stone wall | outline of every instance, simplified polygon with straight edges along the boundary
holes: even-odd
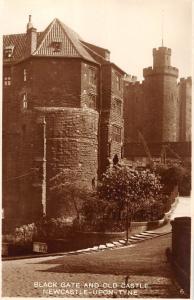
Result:
[[[172,261],[174,265],[176,273],[181,285],[185,291],[189,294],[190,290],[190,283],[191,261],[191,218],[187,217],[184,217],[180,218],[175,218],[175,220],[171,222],[172,226]]]
[[[99,137],[100,149],[100,159],[101,157],[100,166],[100,175],[104,172],[111,162],[116,154],[120,160],[122,147],[124,135],[123,113],[123,73],[115,68],[108,62],[102,66],[101,74],[102,78],[102,97],[101,104],[100,127],[100,133]],[[118,88],[118,84],[117,79],[120,78],[120,88]],[[114,133],[117,131],[118,135]]]
[[[191,77],[187,78],[188,79],[181,78],[178,86],[179,92],[180,112],[180,133],[179,131],[180,137],[180,141],[191,141],[191,100],[192,86]]]
[[[61,203],[57,196],[53,198],[51,195],[52,188],[55,183],[53,180],[56,176],[60,176],[61,172],[66,171],[65,175],[62,175],[63,182],[67,187],[70,185],[78,186],[78,182],[81,189],[82,186],[92,189],[92,179],[97,180],[98,158],[98,113],[92,109],[85,108],[81,109],[73,108],[37,108],[37,114],[45,116],[46,128],[46,184],[47,214],[50,215],[65,214],[65,203]]]

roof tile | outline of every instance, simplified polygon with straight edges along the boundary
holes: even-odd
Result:
[[[86,50],[81,42],[81,37],[75,32],[67,26],[57,19],[54,19],[49,25],[43,32],[37,32],[37,47],[35,51],[32,55],[35,56],[73,57],[78,57],[83,58],[92,62],[97,63],[92,57]],[[3,47],[14,46],[13,55],[9,58],[3,60],[6,63],[16,62],[24,59],[28,57],[26,49],[27,47],[27,33],[20,34],[6,35],[3,38]],[[60,51],[54,51],[52,44],[52,42],[61,42],[61,46]]]

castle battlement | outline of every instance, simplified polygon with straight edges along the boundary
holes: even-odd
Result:
[[[129,82],[130,81],[125,81],[125,88],[130,88],[141,87],[142,83],[142,81],[137,81],[131,82],[133,81]]]
[[[183,78],[184,77],[180,78],[179,84],[187,83],[192,84],[192,78],[190,75],[189,77]]]
[[[124,76],[124,81],[127,82],[133,82],[137,81],[137,76],[131,75],[132,74],[128,74]]]
[[[157,47],[159,48],[154,48],[153,51],[153,55],[155,55],[159,53],[164,54],[171,55],[171,49],[166,47]]]
[[[178,77],[178,72],[179,72],[177,68],[176,67],[168,66],[157,66],[153,68],[152,67],[144,68],[143,71],[143,75],[144,77],[151,76],[158,74],[168,75],[176,77]]]

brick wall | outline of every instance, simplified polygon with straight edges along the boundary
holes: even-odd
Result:
[[[139,139],[138,134],[138,128],[142,133],[144,130],[144,126],[145,108],[145,104],[143,94],[143,86],[139,82],[131,83],[125,82],[124,97],[124,137],[125,143],[129,143],[138,142]]]
[[[109,63],[106,64],[102,65],[102,101],[100,123],[100,173],[103,173],[116,154],[121,159],[121,149],[123,141],[123,134],[124,136],[123,127],[123,74]],[[118,135],[115,139],[115,130],[120,131],[120,139]],[[119,77],[120,83],[117,82],[117,77]],[[121,86],[118,88],[118,84]]]
[[[64,107],[80,107],[81,87],[81,61],[78,59],[44,58],[33,58],[32,65],[33,69],[32,71],[33,75],[32,90],[32,100],[33,106]]]
[[[99,68],[93,65],[86,63],[82,62],[81,65],[81,107],[88,106],[86,107],[92,108],[98,110],[99,108]]]

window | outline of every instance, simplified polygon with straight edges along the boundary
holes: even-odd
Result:
[[[8,46],[4,48],[4,58],[8,58],[12,57],[14,48],[14,46]]]
[[[52,47],[54,52],[60,52],[62,48],[62,42],[57,41],[53,41],[51,44]]]
[[[121,89],[121,76],[118,74],[116,74],[116,88],[119,92]]]
[[[120,99],[114,98],[113,101],[113,108],[115,113],[119,115],[123,114],[122,113],[122,101]]]
[[[26,81],[27,81],[27,73],[26,69],[24,69],[23,74],[23,80]]]
[[[111,142],[108,142],[108,157],[111,157]]]
[[[121,128],[117,126],[113,125],[112,126],[112,139],[117,142],[120,143],[121,141]]]
[[[9,76],[5,76],[4,79],[4,86],[10,86],[11,84],[11,77]]]
[[[96,85],[96,70],[93,68],[89,68],[89,83],[93,85]]]
[[[23,109],[27,109],[28,107],[27,96],[26,92],[24,95],[23,93]]]
[[[96,95],[94,94],[89,94],[88,97],[88,107],[91,108],[95,109],[96,107]]]

